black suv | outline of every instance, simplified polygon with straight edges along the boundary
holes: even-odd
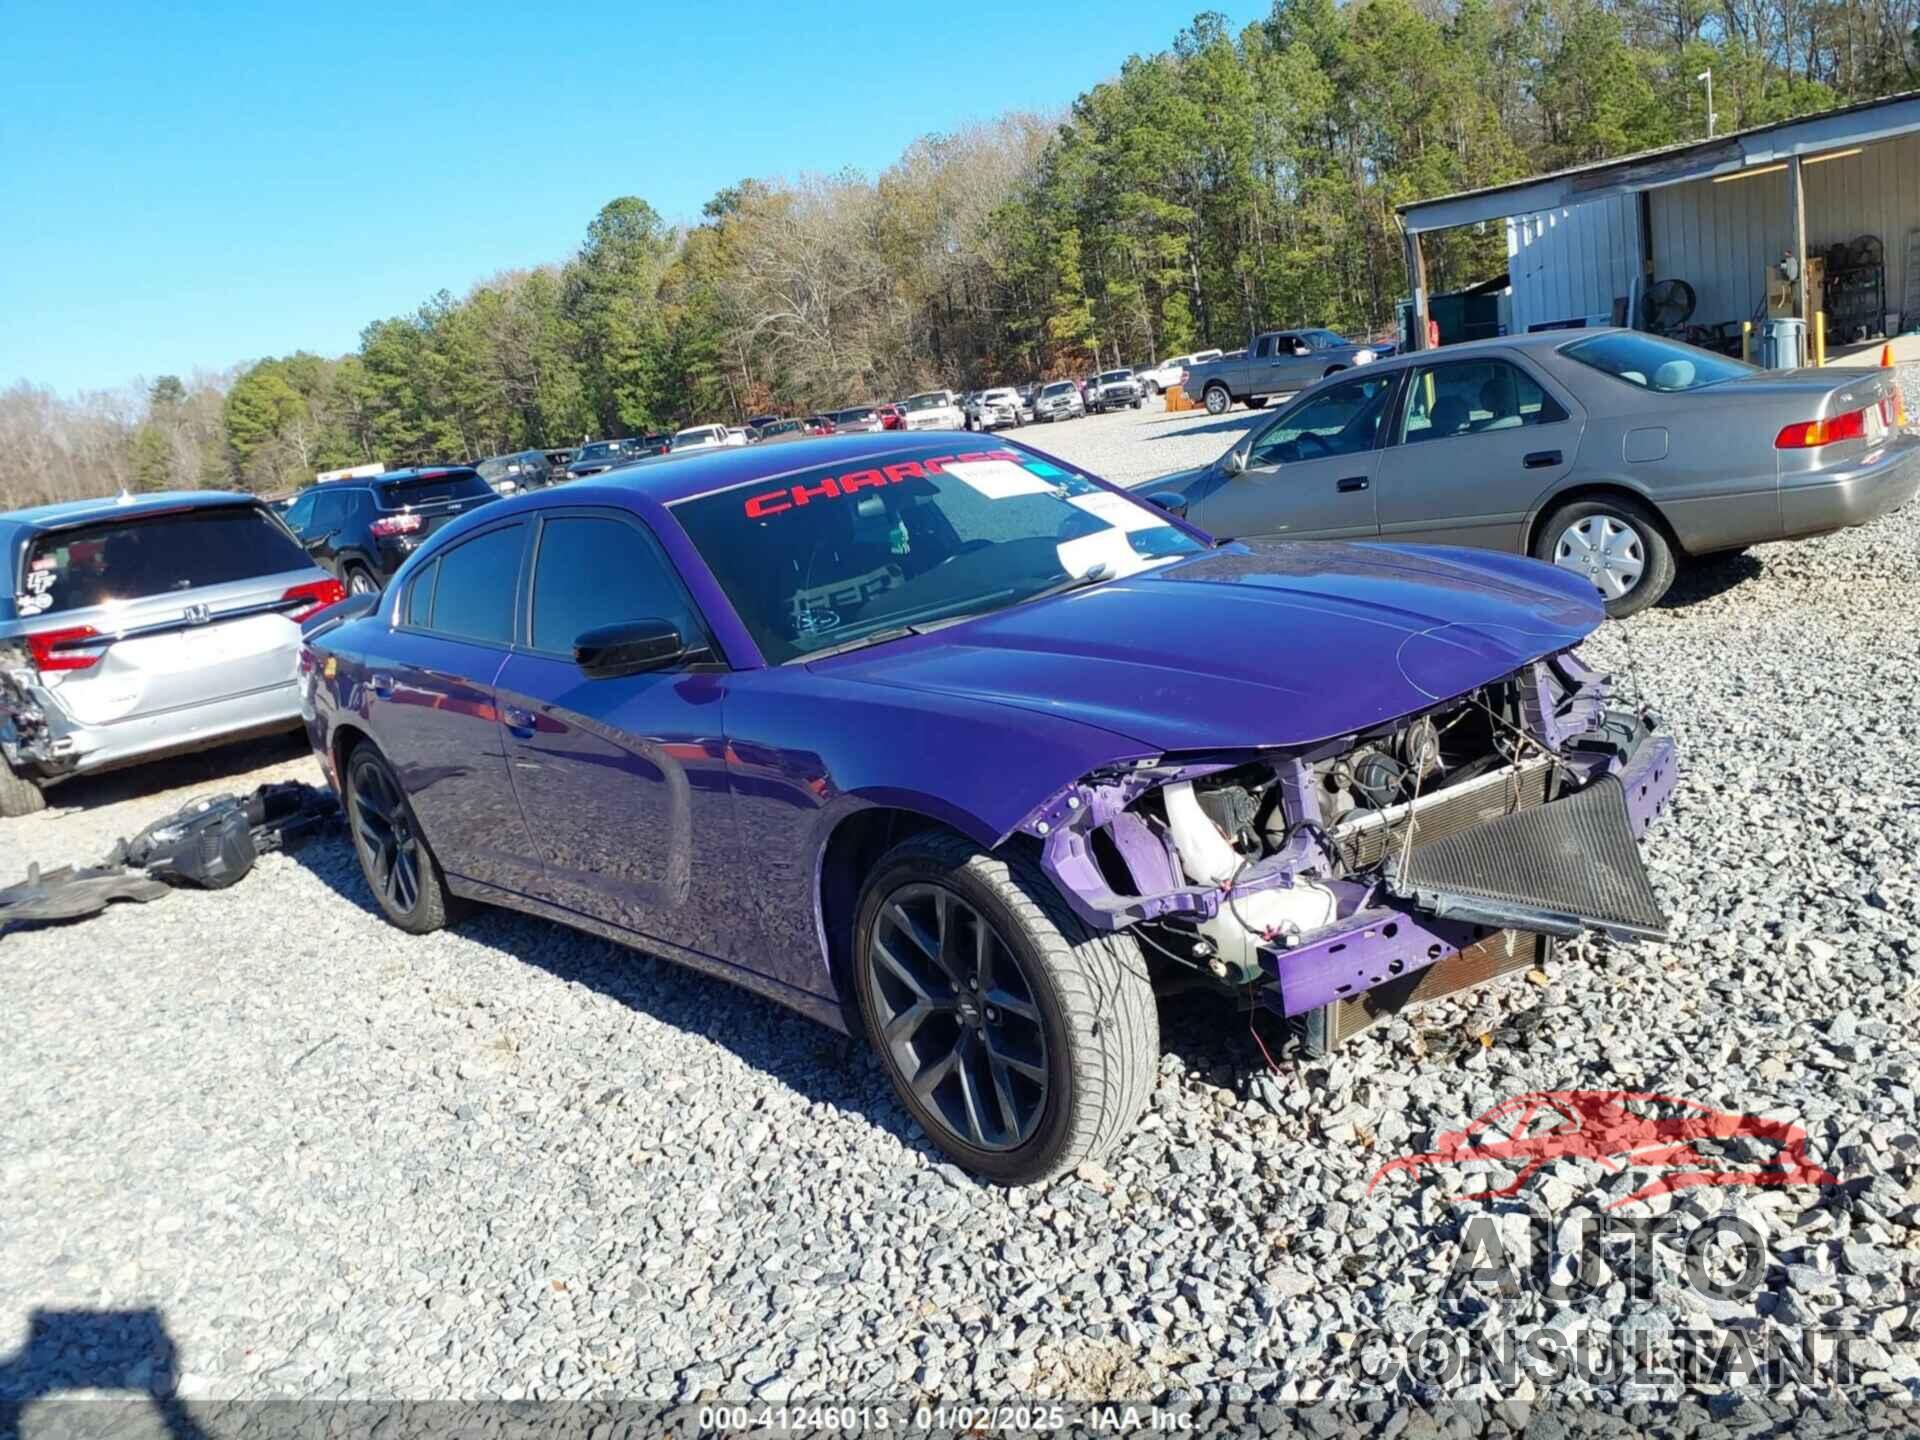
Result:
[[[470,465],[394,471],[368,478],[323,482],[303,491],[281,516],[319,566],[335,574],[352,593],[380,591],[406,558],[439,526],[476,506],[499,499],[493,488]]]

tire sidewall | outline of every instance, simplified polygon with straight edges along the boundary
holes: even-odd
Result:
[[[1208,413],[1216,416],[1224,414],[1231,408],[1231,397],[1223,386],[1216,384],[1207,386],[1203,393],[1203,402]]]
[[[874,874],[863,897],[854,933],[853,976],[859,1010],[870,1045],[898,1096],[931,1142],[962,1167],[996,1183],[1019,1184],[1052,1171],[1052,1158],[1070,1135],[1072,1118],[1071,1030],[1051,969],[1044,963],[1025,927],[996,892],[968,867],[950,867],[924,856],[901,856]],[[962,898],[992,925],[1009,950],[1014,952],[1043,1017],[1047,1041],[1048,1092],[1044,1114],[1032,1137],[1011,1151],[978,1150],[953,1134],[939,1116],[929,1113],[896,1070],[869,999],[870,971],[869,946],[876,918],[886,901],[903,885],[940,884]]]

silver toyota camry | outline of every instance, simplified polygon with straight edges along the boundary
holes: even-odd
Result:
[[[1372,539],[1472,546],[1529,554],[1590,578],[1614,616],[1630,614],[1661,598],[1683,559],[1818,534],[1871,520],[1905,503],[1920,485],[1920,438],[1910,432],[1893,371],[1836,367],[1773,372],[1668,339],[1625,329],[1533,333],[1398,356],[1333,376],[1300,393],[1207,466],[1137,484],[1214,535],[1256,539]]]

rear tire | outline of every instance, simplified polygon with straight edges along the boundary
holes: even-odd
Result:
[[[46,796],[40,785],[31,778],[20,774],[4,761],[0,759],[0,818],[18,818],[43,811],[47,806]]]
[[[1225,386],[1216,383],[1207,385],[1203,393],[1203,402],[1208,413],[1215,416],[1224,415],[1231,408],[1232,398]]]
[[[1249,396],[1246,402],[1248,408],[1256,410],[1264,408],[1268,402],[1269,397],[1263,396]]]
[[[383,915],[396,927],[413,934],[429,934],[457,918],[461,907],[446,889],[442,869],[426,841],[398,779],[388,762],[372,743],[363,741],[351,752],[345,766],[346,816],[363,874]]]
[[[1610,618],[1625,618],[1654,604],[1668,591],[1675,577],[1675,558],[1661,522],[1647,506],[1625,497],[1608,495],[1575,501],[1557,508],[1541,523],[1532,548],[1534,557],[1588,578],[1595,586]]]
[[[350,595],[377,593],[381,588],[379,582],[369,570],[359,564],[347,564],[342,579]]]
[[[1041,1181],[1110,1151],[1131,1129],[1152,1089],[1159,1059],[1158,1017],[1146,965],[1132,936],[1089,932],[1030,859],[983,851],[959,835],[929,831],[909,839],[882,856],[863,895],[854,935],[854,984],[867,1035],[902,1101],[934,1142],[960,1165],[994,1182],[1017,1185]]]

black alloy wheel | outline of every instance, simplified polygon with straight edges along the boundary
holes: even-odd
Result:
[[[954,1138],[977,1150],[1003,1153],[1033,1137],[1050,1095],[1046,1029],[1032,984],[1013,949],[971,904],[943,884],[918,882],[894,890],[880,910],[869,937],[868,1001],[893,1063],[926,1112]]]

